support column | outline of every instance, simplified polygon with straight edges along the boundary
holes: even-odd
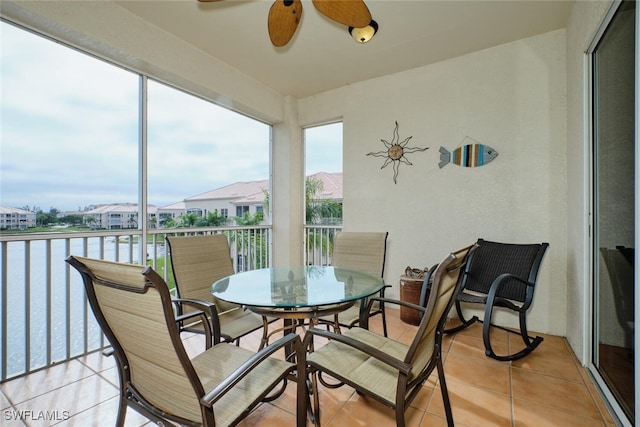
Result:
[[[273,234],[273,250],[272,257],[274,266],[298,265],[303,263],[304,188],[304,162],[303,131],[298,122],[297,105],[297,100],[291,97],[286,97],[284,103],[284,122],[273,126],[272,155],[272,179],[271,202]]]

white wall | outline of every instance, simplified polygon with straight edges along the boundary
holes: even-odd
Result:
[[[565,336],[566,294],[566,94],[565,31],[561,30],[481,51],[432,65],[361,83],[301,100],[299,104],[300,125],[309,125],[342,115],[344,122],[344,229],[358,231],[389,230],[386,280],[395,287],[388,294],[398,296],[398,279],[407,265],[421,268],[438,262],[450,251],[471,243],[480,237],[505,242],[549,242],[550,246],[541,269],[534,304],[529,315],[530,329]],[[482,167],[465,168],[449,164],[442,169],[438,168],[440,145],[451,151],[462,144],[466,135],[499,151],[498,159]],[[385,149],[380,139],[392,140],[395,121],[399,122],[399,140],[412,136],[408,146],[430,148],[426,151],[406,155],[413,165],[400,164],[396,185],[391,165],[381,169],[384,159],[365,155]],[[499,323],[516,325],[515,316],[508,314],[495,318]]]

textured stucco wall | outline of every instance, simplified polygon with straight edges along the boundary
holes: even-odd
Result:
[[[566,289],[566,92],[565,32],[561,30],[492,48],[395,75],[367,81],[299,101],[299,119],[302,126],[341,115],[344,121],[344,226],[350,230],[389,230],[389,239],[386,280],[395,287],[388,294],[398,296],[398,279],[406,266],[423,267],[439,262],[449,251],[473,242],[479,237],[508,242],[550,242],[550,248],[543,263],[536,298],[529,318],[532,330],[560,335],[565,335]],[[498,158],[484,167],[464,168],[451,164],[439,169],[439,146],[450,150],[469,142],[468,136],[499,151]],[[392,140],[395,121],[399,122],[399,141],[412,136],[408,146],[429,147],[427,151],[408,154],[407,158],[414,165],[400,164],[396,184],[393,180],[392,164],[381,170],[384,159],[365,155],[385,149],[380,139]],[[515,325],[515,317],[510,314],[496,317],[499,323]]]

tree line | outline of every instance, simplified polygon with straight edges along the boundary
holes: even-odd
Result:
[[[318,198],[323,190],[323,182],[316,178],[306,178],[305,183],[305,218],[307,224],[330,224],[341,223],[342,217],[342,205],[334,201]],[[225,217],[215,210],[202,217],[195,213],[183,213],[179,218],[170,220],[161,225],[166,228],[225,226],[233,222],[237,225],[246,226],[259,225],[264,219],[263,211],[252,214],[246,213],[241,216],[231,217]],[[21,209],[36,213],[36,223],[38,227],[49,227],[57,225],[66,225],[78,227],[90,226],[96,219],[80,214],[72,214],[60,216],[61,211],[52,207],[46,212],[36,206],[26,206]],[[269,205],[269,193],[265,190],[264,195],[265,210]],[[152,218],[150,226],[156,227],[156,220]],[[129,224],[134,229],[138,224]]]

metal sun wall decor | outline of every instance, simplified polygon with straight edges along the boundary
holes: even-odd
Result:
[[[421,151],[426,151],[428,147],[424,148],[414,147],[407,147],[407,145],[412,136],[408,137],[401,142],[399,142],[399,135],[398,131],[399,127],[397,120],[395,123],[395,128],[393,132],[393,138],[391,142],[381,139],[381,142],[385,145],[386,150],[368,153],[367,156],[384,157],[385,159],[384,163],[381,167],[381,169],[385,168],[389,163],[393,163],[393,167],[394,173],[393,177],[394,183],[397,183],[397,179],[399,168],[401,162],[411,166],[413,164],[406,158],[405,154]]]
[[[442,168],[450,163],[465,167],[477,167],[485,165],[495,159],[498,155],[496,150],[486,145],[482,144],[479,141],[467,136],[462,140],[461,144],[467,141],[472,142],[462,146],[460,146],[451,152],[441,146],[439,150],[440,154],[440,160],[439,167]]]

